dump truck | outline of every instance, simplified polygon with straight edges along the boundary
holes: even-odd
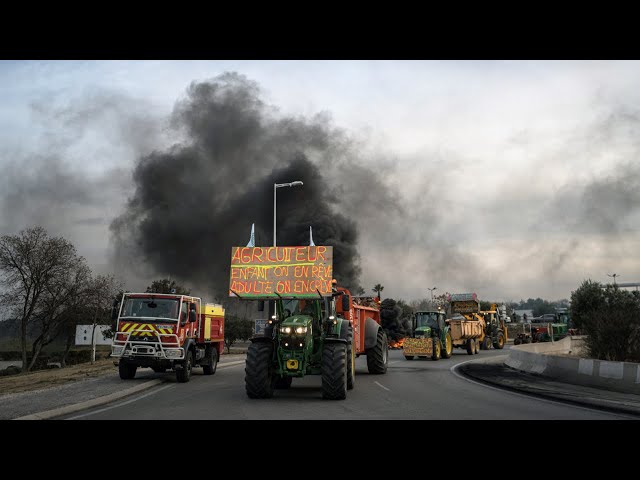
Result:
[[[485,336],[485,322],[484,318],[480,313],[480,304],[476,293],[463,293],[461,294],[451,294],[448,299],[451,309],[452,317],[446,321],[450,328],[453,347],[465,349],[469,355],[478,354]]]
[[[133,379],[138,368],[151,368],[157,373],[163,373],[168,369],[175,370],[177,382],[189,382],[193,367],[202,367],[205,375],[215,375],[219,358],[224,349],[224,308],[220,304],[206,303],[203,307],[201,298],[186,295],[155,293],[124,293],[121,299],[115,301],[112,310],[112,319],[116,321],[116,330],[111,347],[111,356],[116,359],[120,378],[124,380]]]
[[[274,300],[274,308],[263,334],[253,336],[248,349],[245,367],[245,389],[248,397],[254,399],[271,398],[277,389],[291,388],[293,379],[311,375],[320,375],[322,399],[343,400],[355,384],[355,357],[366,354],[369,372],[376,374],[385,373],[388,365],[388,343],[386,335],[380,324],[379,304],[364,305],[352,296],[347,288],[337,286],[333,278],[333,247],[311,245],[287,247],[232,247],[231,275],[229,294],[244,300]]]
[[[448,358],[452,355],[453,343],[453,338],[450,329],[450,325],[446,323],[445,312],[440,309],[429,311],[418,311],[412,316],[411,335],[405,339],[402,346],[403,350],[403,354],[406,360],[412,360],[417,356],[420,358],[426,358],[430,356],[432,360],[438,360],[441,358]]]

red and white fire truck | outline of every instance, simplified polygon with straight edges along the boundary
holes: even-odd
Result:
[[[124,293],[122,299],[113,306],[112,318],[118,322],[111,348],[111,356],[118,359],[119,375],[122,380],[134,378],[138,367],[152,368],[156,373],[162,373],[169,369],[175,370],[177,382],[188,382],[193,367],[202,367],[204,375],[213,375],[224,346],[224,308],[220,305],[207,303],[203,307],[200,298],[186,295],[153,293]]]

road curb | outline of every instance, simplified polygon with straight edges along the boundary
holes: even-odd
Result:
[[[165,383],[164,379],[153,379],[153,380],[140,384],[125,390],[76,404],[68,405],[53,409],[16,418],[12,420],[44,420],[65,415],[79,411],[109,403],[150,388],[160,384]],[[236,361],[225,362],[218,365],[218,369],[245,363],[245,359]]]

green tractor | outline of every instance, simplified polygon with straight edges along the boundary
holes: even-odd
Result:
[[[294,378],[300,378],[306,375],[322,375],[322,399],[341,400],[346,398],[347,390],[353,389],[354,383],[355,352],[353,346],[353,332],[349,320],[336,316],[335,293],[331,297],[319,295],[293,298],[279,297],[275,302],[275,313],[269,321],[263,336],[253,336],[247,352],[245,371],[245,386],[248,397],[253,399],[272,398],[275,389],[289,389]]]
[[[451,358],[453,347],[453,341],[449,326],[445,321],[445,313],[440,310],[435,311],[419,311],[415,313],[412,319],[412,333],[411,337],[404,340],[403,347],[405,359],[412,360],[416,356],[423,358],[430,355],[433,360],[438,360],[441,358]]]

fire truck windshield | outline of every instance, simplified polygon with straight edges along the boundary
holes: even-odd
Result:
[[[143,297],[127,297],[124,302],[121,313],[121,317],[137,317],[178,319],[179,303],[179,299]]]

